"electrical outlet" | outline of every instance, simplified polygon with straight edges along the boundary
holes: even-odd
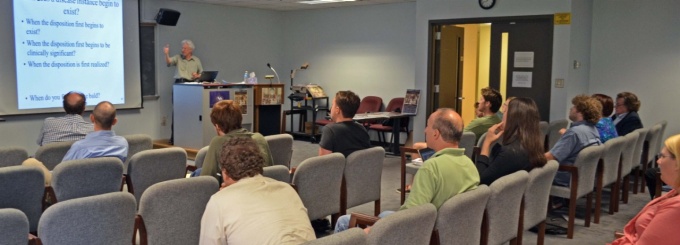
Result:
[[[167,117],[165,116],[163,116],[161,122],[161,126],[166,126],[167,121]]]
[[[556,79],[555,82],[555,87],[558,88],[564,88],[564,79]]]

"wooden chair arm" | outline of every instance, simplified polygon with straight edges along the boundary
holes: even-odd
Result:
[[[56,203],[57,202],[56,197],[56,195],[52,186],[45,186],[45,190],[44,193],[42,206],[43,212],[50,206]]]
[[[655,174],[656,184],[655,182],[654,198],[657,198],[661,196],[662,190],[663,181],[661,179],[661,174],[662,173],[658,172]]]
[[[289,170],[289,174],[292,175],[295,173],[296,169],[296,167],[294,167]]]
[[[140,239],[140,245],[148,245],[147,234],[144,222],[142,216],[138,215],[135,216],[134,230],[132,240],[132,244],[137,244],[136,241],[136,237],[137,233],[139,233]]]
[[[407,153],[416,153],[417,155],[418,151],[416,149],[408,147],[400,147],[401,156],[400,177],[400,189],[402,190],[400,194],[400,204],[403,204],[405,200],[405,189],[405,184],[406,186],[405,179],[405,167],[407,159],[406,156]]]
[[[41,241],[38,237],[34,235],[29,233],[28,236],[28,245],[42,245]]]
[[[349,228],[360,226],[358,227],[365,228],[373,225],[381,218],[377,217],[359,213],[352,213],[350,219],[349,227],[351,227]]]

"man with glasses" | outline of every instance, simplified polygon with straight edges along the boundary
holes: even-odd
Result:
[[[640,102],[635,94],[628,92],[624,92],[617,94],[616,100],[615,113],[612,117],[613,123],[615,124],[616,130],[619,136],[623,136],[635,130],[643,127],[641,120],[637,112],[641,106]]]

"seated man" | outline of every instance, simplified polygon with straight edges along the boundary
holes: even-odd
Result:
[[[464,132],[473,132],[476,136],[476,141],[492,126],[501,122],[502,118],[498,117],[496,114],[499,110],[503,102],[500,92],[492,88],[488,87],[483,89],[478,104],[477,110],[481,112],[482,116],[474,119],[464,128]]]
[[[257,145],[265,161],[265,166],[271,166],[273,161],[269,147],[263,136],[259,133],[254,133],[250,132],[246,129],[242,128],[242,114],[239,106],[235,101],[229,100],[223,100],[218,102],[213,106],[210,117],[212,123],[215,127],[217,135],[211,141],[209,149],[205,157],[202,169],[197,170],[197,174],[204,176],[213,176],[221,180],[218,176],[220,167],[218,161],[220,157],[222,149],[222,145],[227,141],[235,137],[241,137],[252,138]]]
[[[86,98],[84,94],[77,92],[69,92],[63,96],[63,108],[67,115],[60,117],[49,117],[45,119],[36,143],[40,146],[53,142],[74,141],[84,139],[85,135],[93,131],[93,124],[85,121],[82,116],[86,106]]]
[[[336,152],[342,153],[346,157],[355,151],[370,148],[370,138],[365,127],[353,120],[353,118],[360,105],[360,99],[356,94],[350,91],[338,91],[333,101],[330,110],[330,114],[332,123],[327,125],[323,128],[322,135],[319,144],[319,155],[324,155]]]
[[[442,108],[431,114],[424,130],[427,144],[437,152],[424,163],[414,177],[411,193],[400,208],[400,211],[426,203],[431,203],[438,208],[450,198],[456,195],[476,188],[480,181],[480,177],[476,167],[468,157],[464,155],[464,150],[457,147],[462,135],[462,119],[456,112],[448,108]],[[339,232],[348,229],[350,215],[343,215],[337,222],[335,230]],[[388,216],[392,211],[381,212],[380,217]]]
[[[550,151],[545,153],[546,160],[557,160],[560,165],[573,165],[580,151],[586,147],[601,144],[598,131],[595,126],[601,117],[601,103],[594,98],[586,95],[579,95],[572,99],[572,107],[569,113],[569,118],[572,122],[571,126],[561,137]],[[570,180],[570,173],[563,171],[558,171],[552,184],[563,186],[569,186]]]
[[[619,136],[624,136],[629,133],[637,129],[643,128],[643,125],[639,116],[637,112],[641,106],[640,102],[635,94],[628,92],[623,92],[618,94],[617,95],[616,100],[615,111],[615,115],[612,116],[613,123],[615,124],[616,130]]]
[[[200,245],[215,244],[234,245],[243,244],[300,244],[316,238],[308,218],[307,211],[295,190],[288,184],[262,176],[265,161],[258,146],[250,137],[232,137],[226,141],[221,149],[222,154],[220,160],[223,183],[220,191],[213,195],[207,204],[201,222]]]
[[[94,109],[89,119],[94,123],[94,132],[88,133],[85,138],[74,143],[61,161],[89,158],[106,157],[116,157],[125,162],[128,152],[128,143],[125,138],[116,135],[112,128],[117,122],[115,107],[109,101],[101,101]],[[40,162],[33,158],[29,158],[22,164],[28,166],[35,166],[39,167],[43,170],[46,185],[51,184],[51,172]]]

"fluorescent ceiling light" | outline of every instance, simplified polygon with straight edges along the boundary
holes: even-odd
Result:
[[[297,3],[310,4],[320,4],[329,3],[346,2],[352,2],[357,0],[308,0],[306,1],[300,1]]]

